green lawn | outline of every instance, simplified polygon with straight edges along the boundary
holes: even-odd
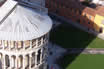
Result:
[[[61,25],[55,29],[53,30],[52,30],[50,39],[51,41],[52,42],[57,44],[63,47],[64,48],[104,48],[104,40],[102,40],[88,33],[83,31],[71,26],[68,24],[63,24]]]
[[[104,55],[97,55],[99,54],[95,55],[90,55],[86,54],[88,55],[82,54],[77,57],[76,55],[68,55],[63,58],[65,59],[61,59],[61,60],[59,65],[64,69],[104,69]]]

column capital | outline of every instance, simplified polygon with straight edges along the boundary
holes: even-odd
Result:
[[[29,57],[32,57],[32,54],[29,54]]]
[[[8,41],[8,45],[10,51],[11,49],[11,41]]]
[[[19,55],[15,55],[17,59],[19,56]]]
[[[44,41],[42,36],[41,41],[41,45],[43,45]]]
[[[23,50],[25,50],[25,42],[23,40]]]
[[[4,54],[3,52],[3,56],[6,56],[5,52]]]
[[[30,49],[32,49],[32,40],[30,40]]]
[[[38,55],[38,51],[37,52],[36,50],[35,55]]]
[[[43,48],[41,48],[41,54],[43,52]]]
[[[6,65],[5,54],[3,54],[4,62],[4,69],[6,69]]]
[[[23,58],[26,58],[26,55],[23,55]]]
[[[36,47],[38,47],[38,39],[36,39]]]
[[[4,44],[4,40],[2,40],[2,45],[3,49],[5,49]]]

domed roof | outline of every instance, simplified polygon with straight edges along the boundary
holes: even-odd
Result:
[[[37,13],[36,11],[30,8],[18,5],[16,7],[12,12],[5,20],[1,25],[0,23],[0,40],[8,40],[21,41],[34,39],[46,34],[47,33],[49,32],[52,26],[52,22],[50,18],[47,16],[49,15]]]

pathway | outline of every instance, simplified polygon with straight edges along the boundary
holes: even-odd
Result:
[[[49,54],[48,59],[49,69],[61,69],[56,63],[58,58],[59,60],[60,57],[64,57],[63,56],[66,51],[66,50],[57,45],[50,43],[49,44],[48,48],[49,46]]]
[[[72,49],[68,49],[67,52],[70,54],[80,54],[78,53],[87,54],[104,54],[104,47],[103,49],[101,48],[85,48],[87,49],[79,48],[80,49],[76,48],[70,48]]]

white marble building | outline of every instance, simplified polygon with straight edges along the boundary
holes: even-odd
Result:
[[[47,65],[47,61],[48,49],[47,44],[48,46],[49,33],[52,27],[52,21],[46,13],[45,14],[35,11],[35,9],[31,8],[28,6],[23,6],[27,4],[22,5],[17,2],[12,0],[7,0],[2,6],[1,4],[0,11],[0,63],[1,67],[0,69],[46,69]],[[26,2],[31,1],[29,0]]]

